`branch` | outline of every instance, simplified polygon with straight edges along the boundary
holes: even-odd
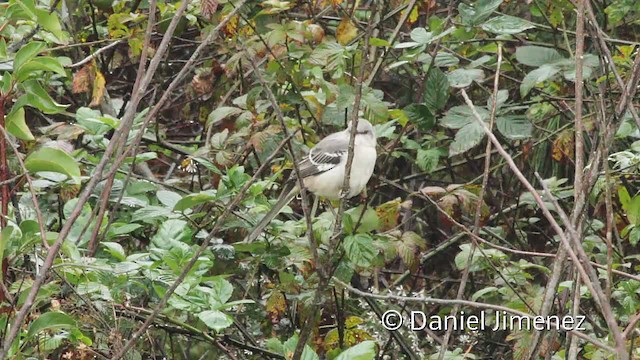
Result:
[[[394,295],[382,295],[365,292],[355,288],[345,283],[334,277],[332,280],[346,289],[350,292],[357,295],[385,301],[391,301],[438,304],[448,306],[456,305],[482,309],[488,309],[496,311],[500,311],[519,316],[532,319],[536,316],[530,314],[503,306],[478,302],[474,301],[453,299],[446,299],[427,297],[409,297]],[[566,328],[559,324],[549,320],[545,324],[560,328],[605,350],[616,353],[616,350],[608,345],[579,331]]]
[[[175,281],[167,290],[165,294],[154,310],[140,328],[132,335],[130,340],[125,345],[112,359],[114,360],[122,358],[129,349],[133,346],[135,342],[146,330],[155,318],[167,304],[169,298],[175,290],[184,280],[201,255],[208,247],[211,241],[221,229],[226,219],[240,202],[243,198],[249,188],[258,180],[261,173],[269,166],[270,162],[281,150],[289,141],[291,137],[286,137],[260,167],[256,172],[252,178],[245,183],[236,196],[225,208],[221,215],[217,218],[212,230],[206,238]]]

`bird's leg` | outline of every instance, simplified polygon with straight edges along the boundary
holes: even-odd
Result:
[[[362,204],[366,203],[366,201],[368,197],[367,193],[367,189],[366,186],[360,194],[360,201]]]

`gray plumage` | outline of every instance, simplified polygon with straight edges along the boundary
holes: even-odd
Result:
[[[298,162],[298,168],[305,187],[316,196],[322,196],[332,200],[341,198],[346,166],[346,161],[350,138],[351,123],[347,129],[327,136],[314,146],[305,157]],[[361,192],[372,175],[377,156],[376,149],[376,140],[374,128],[368,121],[360,119],[358,123],[354,147],[354,157],[351,169],[349,192],[343,196],[349,198]],[[252,230],[244,241],[250,242],[256,239],[279,212],[286,205],[299,193],[298,181],[294,176],[294,181],[285,186],[275,205]]]

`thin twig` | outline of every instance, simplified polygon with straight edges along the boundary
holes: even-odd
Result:
[[[446,299],[427,297],[409,297],[394,295],[382,295],[369,293],[355,288],[345,283],[334,277],[332,281],[342,286],[350,292],[359,296],[371,298],[386,301],[412,302],[415,303],[430,303],[451,306],[456,305],[482,309],[488,309],[507,313],[532,319],[536,316],[503,306],[466,300]],[[610,352],[615,353],[615,349],[604,343],[579,331],[563,327],[562,325],[549,320],[544,323],[551,326],[560,328],[597,346]]]

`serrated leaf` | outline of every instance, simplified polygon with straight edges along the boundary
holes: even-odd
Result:
[[[79,180],[81,173],[78,163],[69,155],[65,152],[59,149],[47,147],[43,147],[29,155],[25,161],[25,167],[32,172],[45,172],[43,171],[55,172],[63,174],[74,180]]]
[[[457,69],[447,74],[449,85],[455,88],[463,88],[471,85],[473,81],[481,82],[484,78],[484,72],[479,69]]]
[[[482,29],[489,32],[502,35],[506,35],[517,34],[526,30],[531,29],[536,27],[532,23],[520,18],[512,16],[506,15],[500,15],[502,16],[495,17],[482,24]]]
[[[534,86],[538,83],[542,82],[551,78],[561,69],[553,65],[544,65],[528,73],[524,78],[521,84],[520,89],[521,97],[525,97]]]
[[[508,99],[509,95],[508,90],[503,89],[498,91],[496,98],[497,105],[497,109],[500,109]],[[487,99],[487,109],[491,110],[493,106],[493,95]]]
[[[416,163],[421,170],[429,173],[434,170],[437,165],[439,161],[440,155],[440,150],[436,148],[429,149],[418,149],[417,154]]]
[[[27,141],[31,141],[35,139],[29,128],[26,124],[25,117],[25,110],[21,107],[11,111],[11,112],[6,118],[6,128],[8,132],[20,139]]]
[[[353,222],[354,227],[358,220],[360,220],[360,224],[356,231],[366,233],[379,229],[380,225],[380,222],[377,215],[375,210],[371,208],[364,209],[364,205],[363,207],[362,205],[345,211],[345,214],[349,216]],[[362,212],[364,211],[364,215]]]
[[[218,276],[213,279],[212,290],[210,295],[209,302],[212,307],[216,309],[220,307],[226,303],[231,298],[233,291],[233,287],[230,282],[222,277]]]
[[[454,140],[450,145],[449,150],[449,157],[455,156],[465,152],[471,149],[476,146],[484,139],[485,135],[483,128],[477,120],[473,120],[473,122],[466,125],[459,130],[456,134]]]
[[[518,62],[522,64],[534,67],[539,67],[544,65],[548,65],[557,61],[564,59],[564,57],[556,50],[551,48],[531,45],[533,46],[528,46],[518,47],[515,54]]]
[[[470,108],[466,105],[461,105],[450,108],[446,113],[445,116],[440,119],[440,125],[452,129],[459,129],[468,124],[476,121],[475,116]],[[475,107],[476,111],[480,116],[482,120],[486,122],[488,119],[490,114],[487,110],[481,107]]]
[[[151,239],[151,243],[156,247],[162,249],[170,249],[177,243],[190,241],[192,233],[192,230],[187,225],[186,221],[175,219],[169,219],[169,220],[162,222],[156,234]]]
[[[532,133],[533,127],[530,121],[523,115],[508,115],[504,116],[496,117],[496,125],[501,134],[507,138],[511,140],[518,140],[525,139],[531,137]]]
[[[433,113],[444,108],[449,98],[449,82],[447,77],[439,68],[435,67],[429,70],[429,74],[425,82],[425,89],[423,97],[425,103],[431,112]]]
[[[226,118],[240,113],[242,110],[238,108],[234,107],[221,106],[213,110],[209,115],[207,121],[208,125],[216,123]]]
[[[462,20],[463,24],[473,26],[481,24],[485,20],[502,4],[502,0],[479,0],[473,5],[468,5],[465,3],[459,3],[458,10]]]
[[[372,238],[367,234],[354,234],[346,237],[343,245],[346,254],[349,259],[354,265],[362,267],[368,267],[374,258],[378,253],[378,249],[374,248]]]
[[[419,129],[423,131],[427,131],[431,129],[435,124],[435,118],[431,112],[425,104],[411,104],[403,109],[403,111],[406,115],[410,122],[416,125]]]
[[[218,332],[222,331],[233,324],[233,318],[230,316],[220,311],[216,310],[209,310],[198,313],[198,318],[208,327]]]

